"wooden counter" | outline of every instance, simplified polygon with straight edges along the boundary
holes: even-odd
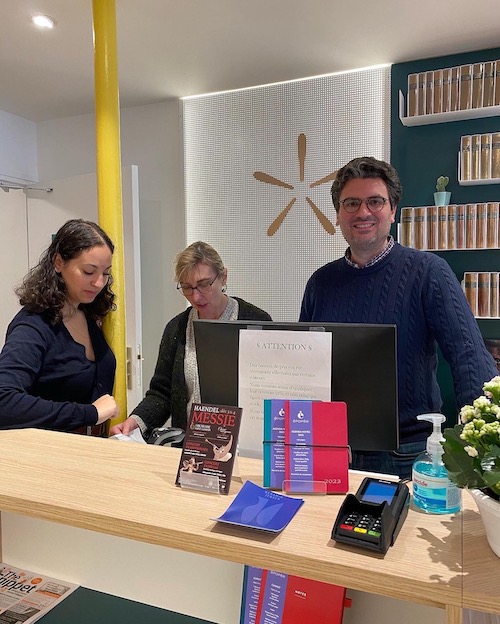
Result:
[[[447,624],[461,623],[461,606],[500,612],[500,596],[497,590],[500,573],[500,560],[488,549],[479,516],[470,497],[465,495],[465,511],[455,516],[427,515],[411,509],[395,545],[385,556],[348,548],[331,540],[331,530],[343,496],[306,496],[306,501],[288,527],[278,536],[220,525],[209,519],[222,515],[242,483],[233,481],[229,497],[182,490],[174,485],[179,455],[179,450],[37,430],[0,431],[0,509],[6,511],[229,561],[248,564],[341,585],[353,589],[423,604],[445,608]],[[259,460],[239,459],[240,479],[262,483],[262,465]],[[356,491],[360,477],[351,478],[351,490]],[[462,531],[468,536],[464,541]]]

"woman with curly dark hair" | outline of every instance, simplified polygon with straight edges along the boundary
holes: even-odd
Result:
[[[116,360],[101,331],[101,319],[115,307],[112,287],[111,264],[114,245],[106,233],[95,223],[76,218],[66,222],[59,230],[35,267],[31,269],[15,292],[22,307],[7,328],[6,341],[0,356],[0,429],[31,427],[69,431],[100,424],[118,415],[119,409],[112,394],[116,364]]]

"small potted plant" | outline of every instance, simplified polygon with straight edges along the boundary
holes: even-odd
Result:
[[[446,191],[446,187],[449,182],[449,176],[438,176],[436,183],[436,191],[434,194],[435,206],[446,206],[449,204],[451,197],[451,192]]]
[[[461,488],[468,488],[474,499],[482,518],[489,544],[495,554],[500,557],[500,376],[496,376],[483,386],[484,395],[477,398],[472,405],[465,405],[460,412],[460,424],[444,430],[443,453],[442,459],[451,481]]]

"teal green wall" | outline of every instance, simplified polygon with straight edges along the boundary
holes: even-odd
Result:
[[[404,127],[399,118],[399,90],[403,92],[406,98],[408,74],[456,66],[464,64],[500,59],[500,48],[486,50],[396,64],[391,69],[391,162],[399,173],[403,188],[403,196],[399,207],[432,205],[436,179],[440,175],[449,176],[450,180],[447,190],[451,191],[451,203],[455,204],[500,201],[500,185],[459,186],[458,181],[458,154],[461,136],[466,135],[500,131],[500,116],[421,126]],[[441,256],[449,262],[460,281],[465,271],[500,271],[500,251],[492,250],[466,251],[440,252]],[[441,361],[439,375],[444,401],[443,411],[448,417],[450,423],[456,416],[456,412],[450,371],[446,363]],[[480,327],[485,337],[500,338],[500,320],[479,320]]]

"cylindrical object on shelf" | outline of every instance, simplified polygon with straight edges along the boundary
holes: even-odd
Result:
[[[456,227],[457,223],[457,205],[449,205],[447,213],[447,249],[451,250],[457,248],[457,231]]]
[[[457,248],[461,249],[465,248],[465,205],[457,205],[457,221],[456,225],[457,225],[456,229],[457,235]]]
[[[478,310],[477,315],[480,317],[489,317],[490,313],[490,309],[489,305],[490,301],[490,272],[480,272],[477,274],[478,306]]]
[[[446,110],[453,111],[459,110],[459,94],[460,72],[460,67],[452,67],[451,70],[449,101],[449,108]]]
[[[460,179],[465,181],[471,178],[471,135],[461,136],[460,151]]]
[[[401,241],[400,241],[403,246],[412,247],[413,245],[413,207],[403,207],[401,210]]]
[[[448,206],[438,206],[438,249],[443,250],[447,250],[447,216]]]
[[[486,229],[487,211],[487,207],[485,203],[477,203],[476,206],[476,237],[475,248],[481,249],[486,247]]]
[[[498,298],[499,290],[499,272],[490,272],[490,317],[495,318],[499,316],[499,296]]]
[[[472,91],[471,87],[472,79],[472,65],[468,64],[460,66],[459,91],[459,110],[467,110],[471,108],[472,102]]]
[[[467,204],[465,214],[465,248],[470,249],[476,248],[475,247],[476,221],[476,204]]]
[[[422,250],[426,248],[425,225],[425,207],[414,207],[414,220],[413,218],[414,225],[413,236],[414,248]]]
[[[432,250],[437,249],[437,234],[438,230],[437,217],[438,210],[436,206],[426,206],[426,219],[427,225],[426,229],[427,237],[427,249]]]
[[[467,300],[471,308],[473,315],[477,316],[478,305],[477,298],[477,286],[478,272],[466,272],[464,275],[464,292]]]
[[[438,69],[434,71],[433,82],[433,113],[441,113],[443,110],[443,70]]]
[[[478,108],[482,107],[483,95],[483,81],[484,63],[474,63],[472,71],[472,108]]]
[[[491,202],[487,204],[486,225],[486,248],[494,248],[498,247],[498,237],[499,215],[499,202]]]
[[[491,148],[491,179],[500,178],[500,132],[492,133]]]
[[[415,116],[417,113],[417,101],[418,75],[414,73],[408,75],[408,90],[407,113],[408,116]]]
[[[480,165],[480,159],[481,135],[472,135],[471,140],[471,154],[470,177],[471,180],[478,180],[480,177],[479,169]]]
[[[494,102],[494,81],[495,63],[492,61],[484,63],[483,82],[483,94],[482,105],[483,107],[492,106]]]
[[[480,143],[480,179],[487,179],[491,178],[491,133],[481,134]]]

